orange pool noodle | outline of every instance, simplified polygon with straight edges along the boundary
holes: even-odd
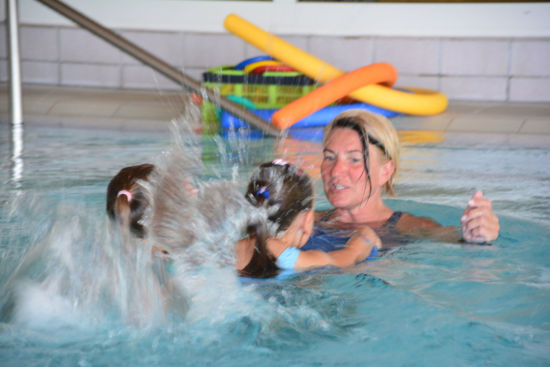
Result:
[[[360,68],[339,77],[285,106],[273,114],[271,118],[273,125],[281,129],[286,129],[303,118],[323,108],[339,99],[360,88],[370,84],[383,84],[390,88],[394,84],[397,79],[397,71],[393,66],[387,63],[377,63]]]

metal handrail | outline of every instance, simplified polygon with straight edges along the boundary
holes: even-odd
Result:
[[[173,81],[199,94],[205,93],[209,99],[219,104],[221,108],[242,119],[259,129],[268,134],[276,136],[280,135],[281,131],[266,121],[238,104],[218,95],[214,91],[181,72],[172,66],[117,34],[101,25],[60,1],[56,0],[36,0],[57,12],[116,47],[149,66]]]

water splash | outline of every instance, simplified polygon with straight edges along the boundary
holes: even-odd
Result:
[[[201,157],[200,143],[187,122],[197,119],[197,110],[189,108],[181,118],[172,122],[174,145],[155,163],[156,167],[149,182],[140,182],[151,204],[144,223],[151,229],[151,237],[153,241],[170,252],[172,258],[184,261],[189,265],[205,263],[212,259],[217,259],[220,265],[234,265],[233,245],[239,238],[248,222],[254,217],[265,218],[266,214],[253,206],[245,200],[242,189],[236,180],[209,179],[211,180],[200,179],[205,170]]]
[[[13,219],[25,222],[32,228],[32,219],[37,213],[50,219],[41,221],[42,235],[26,245],[19,255],[18,262],[8,279],[2,286],[2,296],[0,300],[2,320],[41,327],[62,323],[73,325],[85,324],[90,325],[106,321],[128,323],[145,326],[162,322],[168,312],[175,309],[182,312],[184,303],[172,306],[175,296],[166,296],[166,289],[160,282],[153,266],[155,258],[151,257],[151,246],[145,241],[123,238],[116,228],[112,228],[105,218],[89,215],[92,210],[85,205],[77,206],[48,202],[49,211],[38,211],[46,206],[41,203],[42,199],[20,211],[24,216]]]
[[[10,220],[24,227],[37,229],[34,234],[20,241],[22,246],[10,254],[3,252],[3,256],[10,256],[16,265],[5,273],[0,302],[2,320],[35,327],[66,324],[73,325],[129,324],[144,327],[162,324],[173,319],[183,320],[190,307],[190,299],[203,299],[202,287],[187,289],[188,279],[203,278],[205,283],[216,283],[222,278],[232,278],[236,289],[238,283],[234,265],[234,243],[251,217],[260,218],[267,214],[252,207],[244,198],[242,190],[236,180],[205,180],[200,177],[206,171],[201,159],[201,144],[193,130],[198,110],[189,104],[188,112],[172,123],[173,144],[154,161],[156,168],[150,182],[142,182],[151,204],[144,221],[150,232],[149,238],[137,240],[108,220],[105,214],[89,203],[76,203],[58,198],[36,197],[29,200],[29,195],[13,199]],[[170,259],[155,256],[156,245],[170,251]]]

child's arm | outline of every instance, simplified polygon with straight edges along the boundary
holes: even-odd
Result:
[[[282,268],[290,268],[291,263],[293,269],[300,270],[315,267],[333,266],[338,267],[348,267],[362,261],[370,255],[375,245],[378,249],[381,245],[381,241],[374,231],[369,227],[365,227],[355,232],[347,243],[345,248],[329,252],[325,252],[316,250],[302,251],[296,248],[289,248],[279,256],[276,264]]]

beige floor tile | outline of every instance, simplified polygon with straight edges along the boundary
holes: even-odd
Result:
[[[523,123],[524,118],[504,117],[497,117],[485,115],[462,115],[464,116],[459,116],[453,119],[448,128],[448,131],[460,131],[464,132],[468,131],[473,132],[513,133],[515,133],[519,131]]]
[[[153,119],[149,120],[145,119],[118,119],[110,117],[92,116],[59,116],[37,115],[29,116],[31,117],[34,125],[63,127],[90,128],[120,130],[156,131],[165,132],[169,132],[169,121],[159,120]]]
[[[445,140],[445,144],[448,146],[471,147],[494,147],[509,146],[510,138],[513,134],[488,133],[480,132],[472,133],[474,132],[447,132],[444,134]]]
[[[7,99],[3,98],[1,99],[0,100],[0,112],[4,113],[9,112],[9,101]]]
[[[450,101],[448,106],[445,112],[450,114],[454,116],[465,114],[465,113],[470,114],[476,114],[480,113],[484,110],[489,106],[495,105],[495,102],[466,101]]]
[[[447,112],[438,115],[430,116],[399,116],[391,119],[396,129],[401,130],[435,130],[442,131],[446,130],[453,118],[452,114]]]
[[[170,120],[180,115],[182,111],[178,111],[175,107],[168,106],[163,106],[156,104],[140,104],[142,105],[128,103],[119,107],[115,113],[113,117],[124,118],[152,119]]]
[[[550,115],[545,118],[530,118],[525,121],[521,128],[519,132],[525,134],[546,134],[550,135]]]
[[[165,130],[169,125],[170,120],[180,115],[186,105],[189,95],[186,91],[126,90],[119,89],[62,87],[46,85],[23,85],[23,113],[25,122],[58,126],[78,126],[119,129],[136,129]],[[445,144],[493,146],[501,145],[550,147],[550,103],[518,103],[471,101],[450,101],[448,108],[442,114],[431,116],[399,116],[391,119],[403,140],[409,142],[425,141],[429,138],[431,142],[436,142],[444,131]],[[5,122],[9,105],[7,87],[4,83],[0,88],[0,114]]]
[[[75,116],[101,116],[105,117],[112,116],[119,107],[119,102],[105,102],[99,103],[93,100],[87,101],[73,101],[69,100],[58,102],[52,106],[48,114],[53,115],[68,116],[66,115]]]
[[[47,114],[52,107],[56,101],[51,100],[35,99],[23,99],[23,115],[30,114]]]
[[[489,106],[483,110],[481,114],[487,115],[500,116],[515,116],[527,118],[534,117],[550,117],[550,104],[536,103],[532,103],[528,104],[524,103],[509,103],[507,104],[501,104],[493,106]]]

